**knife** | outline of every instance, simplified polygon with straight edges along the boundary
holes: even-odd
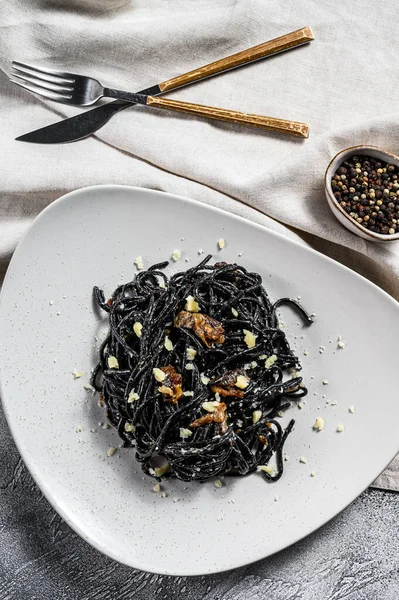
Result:
[[[156,96],[201,80],[256,61],[261,59],[311,42],[314,38],[312,29],[308,26],[282,36],[263,43],[220,60],[214,62],[141,91],[137,94]],[[100,106],[23,135],[16,138],[16,140],[34,143],[48,144],[73,142],[84,138],[94,133],[109,121],[113,115],[123,109],[133,105],[131,102],[117,100]]]

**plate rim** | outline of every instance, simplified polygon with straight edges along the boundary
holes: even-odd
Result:
[[[171,570],[155,568],[151,565],[140,561],[125,560],[93,539],[88,537],[75,520],[71,520],[62,507],[57,502],[47,484],[35,470],[36,460],[30,460],[29,453],[21,449],[17,425],[13,424],[11,412],[8,411],[8,405],[13,404],[6,400],[4,385],[2,381],[2,349],[0,345],[0,397],[6,420],[14,442],[20,455],[32,478],[46,499],[52,507],[78,536],[104,555],[119,563],[138,570],[156,574],[191,577],[220,573],[247,566],[271,556],[290,547],[313,533],[333,519],[363,493],[378,476],[390,463],[399,451],[399,441],[396,452],[381,470],[370,478],[370,482],[353,498],[340,504],[340,508],[329,518],[309,529],[306,534],[295,537],[288,545],[284,543],[271,552],[243,561],[233,559],[230,566],[217,568],[216,565],[209,570],[196,570],[191,567],[190,572],[177,569]],[[115,184],[100,184],[75,189],[57,198],[44,208],[34,219],[24,232],[12,256],[6,272],[0,294],[0,324],[1,326],[4,293],[14,264],[23,250],[23,246],[31,231],[47,213],[57,209],[60,204],[68,203],[70,199],[83,193],[108,189],[109,191],[120,190],[165,197],[201,207],[203,209],[229,216],[239,223],[244,222],[267,234],[299,247],[306,252],[317,255],[324,261],[335,264],[341,269],[362,280],[398,309],[398,302],[384,290],[360,274],[339,262],[305,244],[301,243],[263,225],[254,222],[249,219],[215,206],[187,197],[168,192],[135,186]]]

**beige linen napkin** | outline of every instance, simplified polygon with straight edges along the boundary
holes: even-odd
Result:
[[[399,153],[397,73],[397,25],[399,6],[387,3],[317,0],[299,3],[294,0],[117,0],[9,0],[0,4],[0,173],[0,273],[2,277],[18,239],[37,213],[58,196],[74,188],[99,183],[131,184],[185,195],[243,216],[306,243],[353,268],[399,299],[399,243],[384,245],[372,244],[352,235],[335,220],[326,203],[323,190],[323,173],[331,157],[339,150],[354,144],[374,144]],[[15,136],[77,112],[76,108],[44,102],[10,85],[6,79],[10,60],[17,59],[97,76],[104,84],[135,91],[308,24],[312,26],[317,40],[310,45],[175,92],[170,96],[194,102],[310,122],[310,139],[305,141],[141,107],[130,108],[116,115],[95,137],[72,145],[50,147],[16,143]],[[376,482],[376,486],[399,490],[399,460],[395,461]]]

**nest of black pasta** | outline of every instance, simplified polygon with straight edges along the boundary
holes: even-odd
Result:
[[[261,277],[236,264],[217,263],[211,266],[209,256],[198,265],[168,278],[163,271],[168,263],[158,264],[138,273],[132,281],[117,288],[107,301],[101,289],[93,288],[97,304],[109,315],[109,331],[101,347],[99,362],[93,374],[92,383],[101,395],[110,424],[116,428],[126,447],[134,447],[143,472],[156,478],[174,476],[184,481],[202,481],[225,475],[246,475],[262,467],[262,475],[269,481],[279,480],[283,471],[282,453],[285,440],[295,423],[292,419],[284,431],[278,419],[294,402],[308,393],[299,373],[301,366],[278,322],[277,308],[283,304],[290,304],[307,325],[313,321],[297,301],[284,297],[272,303],[263,285]],[[265,468],[274,455],[276,459],[274,470]]]

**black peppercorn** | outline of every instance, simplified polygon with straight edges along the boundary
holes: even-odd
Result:
[[[377,233],[392,235],[399,230],[399,168],[395,165],[381,162],[372,157],[354,155],[341,164],[332,177],[331,184],[334,197],[341,208],[353,219],[362,226]]]

